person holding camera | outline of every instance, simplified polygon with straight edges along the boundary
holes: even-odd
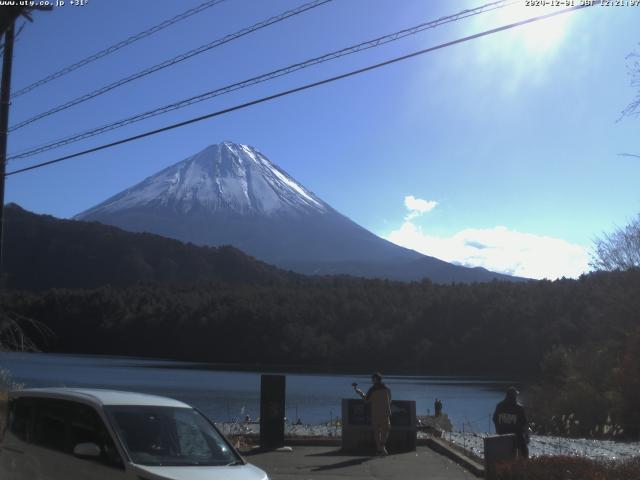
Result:
[[[358,388],[356,383],[352,384],[356,393],[365,401],[370,403],[371,407],[371,418],[377,452],[378,455],[387,455],[388,453],[385,446],[388,438],[390,428],[391,406],[391,390],[383,383],[381,374],[377,372],[371,375],[372,385],[366,394],[362,390]]]

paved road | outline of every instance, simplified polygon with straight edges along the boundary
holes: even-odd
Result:
[[[431,480],[469,480],[478,478],[456,464],[426,447],[420,447],[414,452],[379,457],[347,455],[340,452],[337,447],[294,447],[293,453],[281,452],[249,453],[245,458],[268,473],[271,480],[290,480],[294,479],[315,480],[375,479],[402,480],[425,478]]]

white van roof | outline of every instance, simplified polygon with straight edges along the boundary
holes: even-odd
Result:
[[[99,406],[110,405],[151,406],[186,408],[193,408],[188,405],[175,399],[154,395],[132,392],[103,389],[77,388],[30,388],[21,390],[15,390],[10,393],[10,398],[27,397],[52,398],[81,401]]]

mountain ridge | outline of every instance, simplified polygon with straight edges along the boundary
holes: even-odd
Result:
[[[128,286],[140,283],[157,283],[183,285],[201,282],[222,282],[228,284],[280,284],[300,279],[301,275],[283,270],[255,259],[230,246],[209,247],[190,244],[148,233],[132,233],[116,227],[99,223],[70,220],[30,212],[15,204],[5,206],[5,225],[3,279],[8,288],[38,291],[53,288],[94,288],[107,285]]]
[[[134,232],[149,232],[199,245],[233,245],[248,254],[268,263],[305,274],[344,274],[400,280],[419,280],[425,277],[438,282],[465,282],[518,279],[507,275],[450,264],[394,244],[370,232],[333,208],[253,147],[227,141],[209,146],[197,153],[152,175],[95,206],[76,215],[73,219],[96,221]]]

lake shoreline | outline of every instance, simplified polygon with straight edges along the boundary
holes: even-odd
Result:
[[[179,358],[147,356],[137,356],[99,353],[46,351],[38,352],[13,352],[27,354],[31,353],[71,357],[97,358],[119,360],[132,360],[131,366],[146,368],[166,368],[180,370],[200,370],[238,372],[262,372],[270,374],[305,374],[357,376],[369,375],[375,371],[380,371],[386,376],[400,377],[405,376],[420,376],[465,379],[484,379],[489,378],[502,383],[510,382],[519,387],[525,386],[535,378],[530,375],[519,376],[515,374],[509,375],[502,373],[478,373],[447,371],[442,372],[419,369],[388,370],[359,367],[353,367],[343,368],[328,366],[289,364],[233,363],[204,362]],[[139,365],[140,360],[154,363],[146,365]]]
[[[286,375],[286,416],[295,422],[299,417],[305,424],[320,424],[341,416],[341,399],[357,397],[351,384],[356,382],[366,389],[370,383],[370,372],[363,374],[351,373],[328,374],[317,370],[311,374],[279,370],[272,372],[259,367],[252,371],[245,366],[242,370],[231,370],[235,365],[208,365],[135,357],[33,353],[0,353],[0,364],[11,372],[12,381],[25,387],[59,387],[100,388],[141,392],[174,398],[194,406],[216,421],[237,421],[246,417],[257,418],[260,414],[260,387],[262,373],[282,373]],[[385,381],[392,390],[394,399],[415,400],[417,414],[426,415],[433,411],[435,398],[441,399],[454,425],[461,425],[471,419],[483,419],[474,426],[488,428],[489,416],[511,382],[507,380],[474,376],[430,376],[385,374]]]

